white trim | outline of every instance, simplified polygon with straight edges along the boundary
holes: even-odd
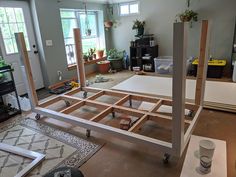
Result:
[[[18,147],[9,145],[2,143],[0,143],[0,150],[10,153],[14,154],[28,158],[32,159],[33,161],[13,177],[23,177],[25,176],[40,163],[44,160],[45,156],[44,154],[43,154],[28,150]]]

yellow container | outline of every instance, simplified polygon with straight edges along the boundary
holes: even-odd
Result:
[[[225,66],[226,64],[226,59],[213,59],[208,61],[208,66]],[[198,65],[198,61],[199,61],[197,57],[192,63],[194,65]]]

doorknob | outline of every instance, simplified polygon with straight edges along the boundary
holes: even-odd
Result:
[[[36,50],[35,49],[34,54],[38,54],[38,51]]]

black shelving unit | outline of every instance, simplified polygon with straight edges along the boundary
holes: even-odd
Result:
[[[150,65],[151,67],[151,69],[145,70],[144,68],[144,71],[149,72],[153,72],[155,71],[154,64],[154,58],[158,57],[158,45],[156,45],[152,47],[150,46],[144,46],[130,47],[130,62],[131,70],[133,70],[133,67],[139,66],[141,69],[142,71],[144,65]],[[147,54],[151,55],[150,56],[150,59],[143,59],[143,57]]]
[[[236,46],[235,48],[236,44],[236,20],[235,18],[235,22],[234,35],[233,42],[232,51],[232,55],[231,59],[232,69],[232,71],[234,67],[234,63],[236,62]]]
[[[5,67],[0,67],[0,122],[4,121],[11,117],[21,113],[21,109],[20,105],[16,88],[13,75],[13,68],[12,70],[11,66],[3,66]],[[18,108],[18,109],[11,107],[11,105],[6,105],[4,102],[3,96],[13,92],[14,92],[17,100]]]

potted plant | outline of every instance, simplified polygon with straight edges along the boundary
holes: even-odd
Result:
[[[104,60],[106,61],[103,61],[97,62],[99,72],[103,74],[105,73],[109,73],[108,72],[110,68],[110,61]]]
[[[96,59],[96,52],[95,54],[96,50],[95,48],[90,48],[88,51],[88,55],[90,60],[95,59]]]
[[[144,32],[145,21],[140,21],[136,19],[134,22],[132,29],[135,30],[136,30],[137,34],[136,36],[141,36],[145,33]]]
[[[104,49],[101,49],[97,50],[96,54],[97,52],[97,57],[99,58],[103,58],[104,53]]]
[[[181,22],[187,22],[198,21],[198,13],[197,13],[192,10],[186,9],[188,10],[186,10],[182,13],[178,15]]]
[[[83,58],[85,62],[87,62],[89,58],[87,53],[83,53]]]
[[[114,20],[113,13],[113,6],[109,4],[108,3],[106,8],[107,18],[104,22],[105,29],[107,30],[113,27],[113,26],[116,27],[117,22],[118,21]]]
[[[124,53],[123,51],[119,51],[116,49],[110,49],[107,53],[108,58],[108,62],[109,60],[111,65],[112,70],[114,70],[121,71],[123,68],[123,59]]]

